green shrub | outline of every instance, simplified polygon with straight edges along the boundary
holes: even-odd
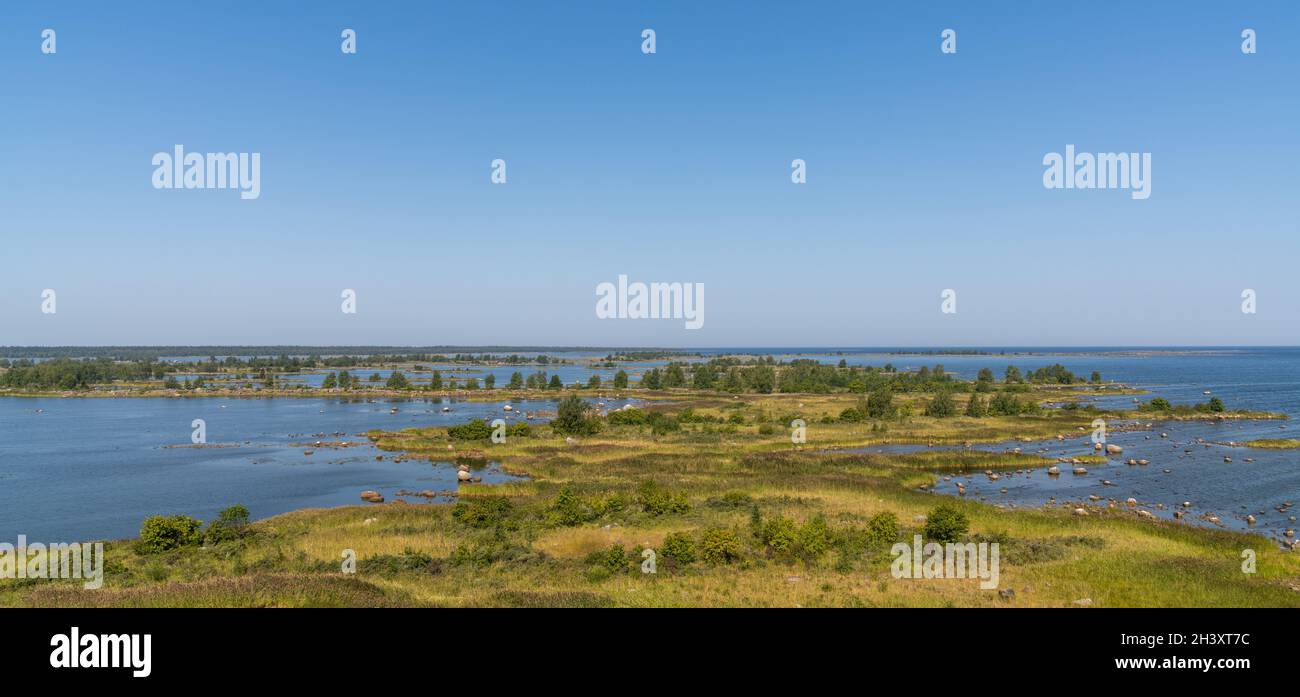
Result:
[[[452,517],[459,522],[473,528],[488,528],[502,524],[509,516],[513,509],[513,505],[508,499],[501,497],[492,497],[481,499],[472,499],[468,501],[458,501],[453,508]]]
[[[774,556],[788,558],[794,554],[799,543],[798,530],[794,522],[787,518],[779,516],[767,520],[762,528],[760,539],[765,546],[769,549]]]
[[[140,533],[139,550],[145,553],[157,553],[188,546],[201,544],[203,539],[202,522],[189,516],[184,515],[164,516],[158,515],[147,518],[143,523]]]
[[[249,523],[250,513],[246,507],[240,504],[236,504],[223,510],[218,514],[218,518],[210,522],[204,536],[205,542],[210,545],[238,539],[246,534]]]
[[[653,435],[664,435],[681,430],[680,424],[677,419],[671,416],[652,411],[647,418],[647,422],[650,426]]]
[[[706,563],[713,565],[728,564],[740,560],[742,553],[742,546],[735,532],[729,529],[717,528],[711,528],[703,531],[699,545],[700,559]]]
[[[359,561],[356,569],[363,574],[373,574],[389,576],[404,572],[418,572],[436,574],[441,571],[442,563],[428,554],[412,550],[408,548],[398,555],[383,554],[365,558]]]
[[[823,515],[817,514],[799,529],[798,543],[802,554],[807,558],[815,560],[825,554],[830,547],[831,539],[830,531]]]
[[[647,482],[640,487],[638,494],[638,502],[646,513],[655,516],[670,514],[683,514],[689,512],[690,506],[688,498],[684,492],[667,490],[657,486],[652,482]]]
[[[680,532],[675,532],[666,536],[660,550],[660,556],[669,562],[671,566],[682,567],[689,565],[696,559],[696,544],[690,535]]]
[[[557,524],[563,526],[575,526],[593,520],[597,517],[597,513],[593,507],[575,494],[570,487],[566,486],[560,490],[556,500],[550,507],[550,517]]]
[[[605,550],[596,551],[588,555],[586,559],[587,564],[603,568],[612,574],[626,572],[629,566],[629,562],[632,558],[627,553],[624,547],[620,544],[615,543]]]
[[[924,535],[927,539],[940,542],[956,542],[969,531],[969,523],[965,514],[951,504],[944,503],[937,506],[928,514],[924,529]]]
[[[507,436],[511,438],[524,438],[531,437],[532,431],[529,424],[521,421],[511,424],[506,431]]]
[[[899,538],[899,523],[894,513],[888,511],[877,514],[869,519],[867,526],[867,542],[874,546],[881,546],[892,545]]]
[[[558,435],[592,435],[600,430],[600,420],[590,416],[591,407],[588,402],[575,395],[569,395],[560,400],[557,409],[557,416],[551,422],[551,427]]]
[[[464,424],[450,427],[447,429],[449,437],[455,440],[485,440],[491,437],[493,430],[485,420],[481,419],[476,419]]]
[[[759,426],[758,431],[759,435],[773,435],[775,432],[775,428],[772,424],[768,423],[764,423]]]
[[[752,497],[742,492],[729,492],[720,497],[710,497],[706,502],[709,507],[726,510],[730,510],[749,509],[754,505]]]
[[[627,409],[619,409],[610,412],[607,417],[607,421],[612,425],[641,425],[647,423],[647,413],[640,409],[631,408]]]

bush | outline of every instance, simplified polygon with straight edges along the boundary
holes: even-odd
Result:
[[[965,514],[951,504],[944,503],[937,506],[928,514],[924,529],[925,538],[939,542],[956,542],[969,531],[969,523]]]
[[[798,531],[793,521],[784,517],[776,517],[768,520],[763,524],[759,536],[761,541],[770,551],[774,556],[787,558],[793,555],[799,542],[798,537]]]
[[[473,528],[485,528],[492,527],[502,524],[509,516],[513,509],[513,505],[508,499],[500,497],[484,498],[457,502],[452,511],[452,517],[459,522]]]
[[[557,415],[551,423],[552,430],[561,435],[591,435],[599,431],[600,423],[598,419],[588,416],[591,409],[590,405],[580,397],[573,395],[569,395],[560,400],[557,410]]]
[[[455,440],[485,440],[491,437],[493,429],[489,425],[484,419],[475,419],[465,424],[449,427],[447,430],[449,437]]]
[[[798,539],[800,550],[805,557],[815,560],[825,554],[830,547],[831,535],[824,516],[820,514],[813,517],[800,529]]]
[[[652,482],[648,482],[642,485],[638,493],[638,502],[646,513],[655,516],[670,514],[683,514],[689,512],[690,508],[689,500],[684,492],[676,492],[660,488]]]
[[[892,545],[899,537],[899,526],[897,518],[892,512],[882,512],[869,519],[867,527],[867,540],[869,544],[876,546]]]
[[[590,565],[601,567],[611,573],[618,573],[625,572],[632,557],[629,556],[622,545],[616,543],[607,549],[594,552],[586,557],[586,562]]]
[[[666,535],[659,554],[673,566],[682,567],[689,565],[696,559],[696,544],[689,534],[678,532]]]
[[[712,565],[728,564],[739,560],[742,555],[742,549],[740,541],[734,531],[721,528],[711,528],[703,531],[699,547],[701,560]]]
[[[201,521],[186,515],[164,516],[158,515],[146,519],[141,527],[139,549],[145,553],[154,553],[167,551],[181,547],[201,544],[203,538]]]
[[[772,424],[764,423],[759,426],[758,431],[759,435],[773,435],[775,432],[775,428]]]
[[[653,435],[663,435],[673,432],[680,431],[680,424],[677,419],[671,416],[662,414],[655,412],[651,412],[647,418],[647,422],[651,427],[651,431]]]
[[[412,550],[408,548],[398,555],[383,554],[365,558],[358,563],[357,568],[360,574],[390,576],[405,572],[420,572],[432,574],[440,573],[442,565],[440,560],[435,559],[429,554]]]
[[[530,425],[525,422],[517,422],[510,425],[506,431],[508,437],[515,438],[524,438],[531,437],[532,433]]]
[[[1169,411],[1172,407],[1171,403],[1166,399],[1161,397],[1157,397],[1150,400],[1149,405],[1150,409],[1160,411]]]
[[[630,408],[628,409],[620,409],[610,412],[607,417],[608,422],[612,425],[633,425],[633,426],[645,424],[647,420],[647,415],[645,411],[637,408]]]
[[[556,500],[550,508],[550,516],[555,523],[562,526],[575,526],[595,519],[598,515],[594,508],[575,494],[570,487],[566,486],[560,490]]]
[[[241,538],[246,534],[250,516],[248,509],[244,505],[237,504],[220,511],[217,519],[210,522],[204,537],[206,544],[216,544]]]

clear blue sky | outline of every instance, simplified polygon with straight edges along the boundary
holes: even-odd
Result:
[[[618,2],[238,2],[10,2],[0,10],[0,344],[518,344],[708,346],[1298,344],[1300,331],[1300,4],[1293,2],[920,3]],[[1082,151],[1152,152],[1152,197],[1138,202],[1122,191],[1055,191],[1042,188],[1042,157],[1071,143]],[[233,191],[155,191],[150,157],[179,143],[194,151],[260,152],[262,198],[245,202]],[[706,326],[689,332],[680,321],[597,320],[595,286],[624,273],[636,280],[704,282]],[[491,185],[489,162],[507,160],[509,184]],[[940,291],[958,290],[958,314],[940,314]],[[1239,312],[1243,288],[1258,290],[1258,315]],[[343,288],[358,290],[358,314],[338,311]],[[958,31],[958,54],[940,54],[940,31]],[[358,54],[340,53],[340,31],[358,31]],[[808,161],[808,184],[789,182],[794,157]],[[58,291],[58,314],[40,314],[40,293]],[[1242,55],[1240,32],[1256,29],[1260,51]],[[657,31],[657,54],[640,53],[643,28]],[[57,31],[57,54],[39,51],[44,28]]]

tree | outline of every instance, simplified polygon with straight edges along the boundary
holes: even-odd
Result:
[[[335,372],[331,372],[326,375],[322,383],[322,389],[335,389],[337,386],[337,376]]]
[[[407,379],[403,373],[395,370],[390,375],[386,383],[386,388],[391,389],[400,390],[409,389],[410,385]]]
[[[1020,369],[1014,366],[1008,366],[1005,373],[1005,383],[1019,383],[1023,382],[1023,378]]]
[[[628,373],[624,370],[620,369],[615,375],[613,379],[613,386],[617,389],[626,389],[628,385]]]
[[[950,417],[956,415],[956,408],[955,403],[949,391],[945,389],[941,389],[935,393],[934,397],[929,401],[924,411],[925,415],[935,417]]]
[[[881,386],[869,393],[866,404],[868,417],[879,419],[892,417],[895,412],[895,408],[892,402],[893,396],[891,388],[887,384]]]
[[[1208,402],[1207,406],[1210,412],[1219,413],[1225,411],[1225,406],[1221,399],[1217,397],[1212,397]]]
[[[593,389],[599,389],[601,386],[601,379],[599,374],[593,374],[589,378],[587,383],[587,387]]]
[[[1100,384],[1102,381],[1101,374],[1097,371],[1093,371],[1090,377],[1090,383],[1095,384]]]
[[[977,377],[977,381],[981,383],[992,383],[994,380],[994,376],[992,370],[986,367],[979,369]]]
[[[657,367],[646,372],[643,376],[640,383],[643,388],[654,390],[662,389],[662,381],[661,372]]]
[[[443,386],[443,380],[440,371],[435,370],[431,372],[429,389],[434,390],[440,390]]]
[[[347,370],[343,370],[339,372],[338,383],[340,388],[347,390],[351,389],[353,386],[352,378]]]
[[[551,376],[548,386],[547,384],[548,389],[563,389],[563,384],[558,374],[555,374]]]
[[[989,406],[989,413],[996,415],[1015,416],[1026,410],[1013,395],[1006,392],[998,392],[991,400]]]
[[[494,389],[496,379],[494,374],[488,373],[484,378],[484,385],[486,389]]]
[[[666,371],[662,383],[665,388],[685,387],[686,383],[685,374],[680,364],[671,364]]]
[[[507,387],[510,389],[521,389],[523,386],[523,376],[521,372],[515,371],[512,374]]]
[[[982,399],[977,395],[972,395],[966,406],[965,416],[972,417],[981,417],[987,415],[987,407]]]

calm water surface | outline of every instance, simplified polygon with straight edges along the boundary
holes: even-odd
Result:
[[[112,398],[4,398],[0,400],[0,540],[14,541],[20,533],[35,541],[113,539],[137,535],[141,521],[152,514],[184,513],[209,521],[222,507],[244,503],[256,519],[297,509],[360,503],[359,492],[373,488],[392,500],[399,490],[455,490],[456,465],[413,458],[397,463],[369,443],[365,431],[457,424],[476,418],[520,420],[502,411],[503,402],[427,401],[353,401],[330,399]],[[204,419],[208,444],[234,447],[167,447],[190,445],[193,419]],[[489,483],[510,479],[494,462],[475,466],[474,474]],[[511,401],[515,410],[554,412],[553,400]],[[293,446],[320,440],[361,443],[347,448]],[[627,402],[609,400],[611,409]]]

